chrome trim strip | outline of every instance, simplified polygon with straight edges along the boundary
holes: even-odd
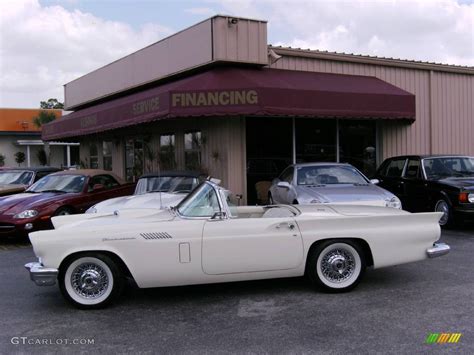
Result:
[[[35,282],[36,285],[41,286],[50,286],[55,285],[58,273],[58,269],[50,268],[45,268],[41,263],[37,262],[31,262],[26,264],[25,263],[25,268],[29,271],[30,275],[30,279]]]
[[[434,243],[432,248],[428,248],[426,251],[429,258],[433,258],[448,254],[450,251],[450,246],[445,243]]]

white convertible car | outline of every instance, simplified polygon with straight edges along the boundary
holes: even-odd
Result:
[[[57,281],[65,298],[78,308],[96,308],[104,306],[118,297],[127,278],[132,278],[139,287],[145,288],[301,276],[306,274],[313,285],[319,289],[334,292],[348,291],[356,286],[367,267],[378,268],[421,260],[449,253],[449,245],[437,242],[440,236],[439,218],[442,214],[437,212],[412,214],[398,209],[368,206],[338,205],[294,205],[250,206],[235,207],[228,204],[227,191],[210,181],[204,181],[176,207],[164,210],[150,209],[134,209],[105,213],[53,217],[54,230],[34,232],[29,235],[38,261],[27,264],[31,279],[38,285],[53,285]]]

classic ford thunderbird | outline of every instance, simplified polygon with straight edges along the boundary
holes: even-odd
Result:
[[[141,288],[198,284],[299,276],[306,275],[315,287],[324,291],[341,292],[350,290],[358,284],[367,266],[377,268],[417,261],[449,253],[449,245],[437,242],[440,236],[439,212],[413,214],[397,209],[384,207],[322,204],[305,205],[231,206],[228,191],[209,181],[204,181],[176,207],[164,210],[150,209],[125,209],[117,212],[52,217],[55,230],[32,232],[30,238],[38,261],[27,264],[31,279],[38,285],[52,285],[58,282],[60,290],[66,299],[79,308],[100,308],[118,297],[125,284],[125,278],[132,278]]]

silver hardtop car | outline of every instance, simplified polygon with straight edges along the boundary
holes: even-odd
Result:
[[[281,173],[279,177],[274,179],[269,190],[269,202],[277,204],[302,204],[325,203],[357,204],[364,205],[383,206],[402,209],[400,200],[393,194],[377,185],[378,180],[370,180],[352,165],[345,163],[317,162],[319,163],[307,163],[290,165]]]

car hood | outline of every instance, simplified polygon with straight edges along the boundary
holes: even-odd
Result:
[[[296,188],[298,199],[305,203],[308,203],[316,199],[323,203],[360,203],[376,201],[384,202],[388,199],[392,198],[394,195],[387,191],[377,186],[372,184],[361,186],[357,186],[346,184],[339,185],[326,185],[321,187],[315,186],[304,186],[298,185]]]
[[[95,205],[96,213],[113,212],[117,210],[127,209],[150,208],[158,209],[177,205],[187,194],[183,193],[176,194],[174,193],[148,193],[140,195],[135,195],[115,198],[104,201]]]
[[[438,184],[439,183],[459,188],[469,190],[474,190],[474,177],[463,177],[465,178],[457,177],[459,178],[454,177],[453,178],[449,178],[438,180]]]
[[[10,193],[21,192],[25,190],[26,188],[26,186],[25,185],[17,184],[0,184],[0,194]]]
[[[161,210],[154,208],[141,208],[139,209],[126,209],[114,212],[61,216],[53,217],[52,222],[55,229],[69,229],[92,228],[103,228],[109,226],[125,225],[136,224],[140,225],[148,221],[158,222],[161,221],[168,221],[175,218],[175,214],[168,209]]]
[[[49,192],[45,193],[22,193],[4,197],[0,199],[0,214],[10,215],[14,215],[29,209],[42,208],[46,205],[60,199],[64,198],[65,193],[56,193]]]

